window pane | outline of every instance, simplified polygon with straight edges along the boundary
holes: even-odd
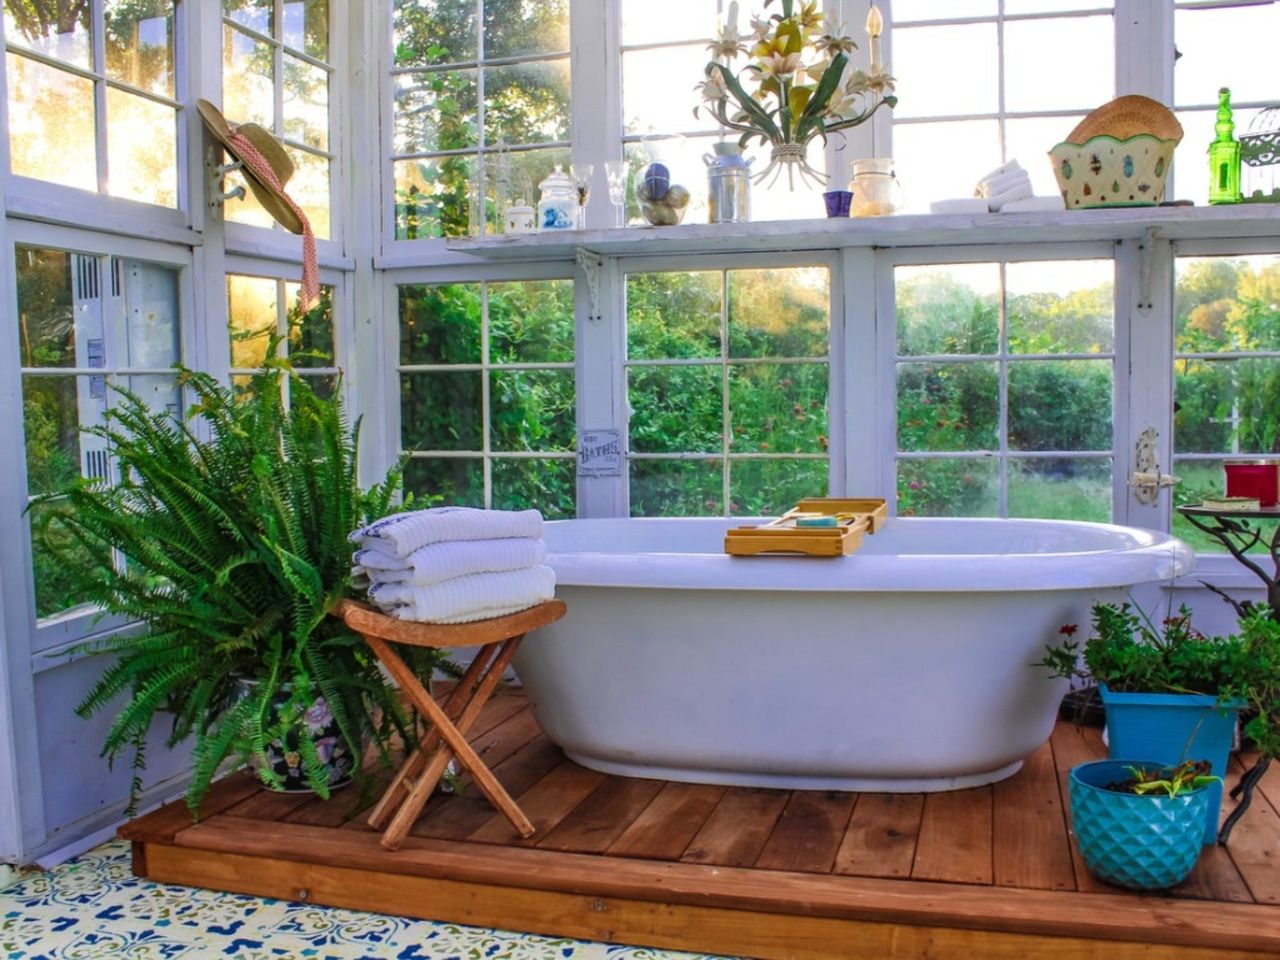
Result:
[[[153,93],[172,97],[174,93],[174,0],[106,0],[104,6],[107,77]]]
[[[576,516],[576,461],[572,459],[515,459],[498,457],[492,461],[492,508],[502,510],[539,509],[546,519],[568,519]]]
[[[488,306],[490,359],[492,363],[571,362],[574,356],[574,295],[573,282],[568,280],[488,283]]]
[[[702,103],[701,96],[693,87],[702,78],[709,56],[704,43],[693,45],[624,52],[622,56],[623,116],[625,134],[644,134],[717,130],[718,124],[710,114],[700,110],[696,119],[692,111]]]
[[[1177,409],[1175,416],[1175,448],[1176,452],[1231,453],[1263,453],[1280,452],[1280,361],[1268,358],[1249,359],[1181,360],[1175,361],[1175,382]]]
[[[824,357],[828,354],[829,331],[829,273],[824,267],[768,270],[733,270],[728,272],[729,352],[730,357]]]
[[[1114,5],[1114,0],[1004,0],[1004,11],[1006,15],[1012,15],[1034,13],[1047,13],[1080,10],[1111,9]]]
[[[536,186],[557,167],[567,173],[571,158],[568,146],[527,150],[509,150],[491,151],[480,158],[484,165],[484,173],[486,232],[493,234],[503,233],[504,227],[499,204],[511,204],[514,198],[525,198],[536,206],[537,193]],[[603,172],[596,175],[603,180]],[[604,195],[603,189],[595,197]],[[597,198],[598,203],[606,202]]]
[[[74,592],[69,573],[73,566],[89,565],[93,560],[85,549],[59,530],[55,517],[68,508],[57,502],[34,507],[29,512],[32,534],[33,560],[36,618],[46,618],[79,605],[84,600]]]
[[[1009,349],[1010,353],[1104,353],[1113,350],[1114,278],[1113,260],[1009,263],[1006,268],[1006,301]]]
[[[1215,104],[1219,87],[1229,87],[1235,101],[1270,101],[1276,99],[1275,42],[1280,35],[1280,5],[1255,5],[1198,9],[1178,9],[1175,14],[1175,33],[1177,49],[1181,54],[1175,65],[1175,102],[1180,105]],[[1245,128],[1237,126],[1238,134]]]
[[[752,460],[730,460],[730,482],[731,500],[729,508],[730,515],[753,516],[777,516],[794,507],[799,500],[810,497],[826,496],[828,489],[829,463],[824,460]]]
[[[999,67],[996,53],[998,49],[996,24],[986,23],[901,29],[893,35],[892,71],[899,80],[897,92],[901,99],[893,114],[898,117],[939,116],[994,113],[999,109]],[[941,64],[954,64],[963,61],[963,80],[952,70],[937,68]],[[952,144],[945,149],[951,155],[968,157]],[[895,155],[900,158],[908,155],[895,141]],[[934,143],[934,152],[942,148],[943,140]]]
[[[568,140],[570,131],[569,90],[569,60],[564,59],[545,63],[531,63],[484,68],[485,143],[491,146],[501,141],[510,144],[528,144]]]
[[[572,451],[575,443],[575,396],[573,371],[568,370],[520,370],[491,373],[491,445],[494,450],[509,451]]]
[[[91,36],[91,4],[87,2],[76,3],[56,2],[31,2],[27,0],[4,0],[4,29],[7,42],[86,69],[92,69]]]
[[[1110,361],[1072,360],[1068,361],[1026,361],[1009,364],[1008,389],[1009,448],[1018,450],[1101,451],[1110,449],[1112,434],[1112,365]]]
[[[130,260],[112,261],[121,283],[123,301],[108,299],[106,305],[109,326],[108,361],[112,366],[145,369],[166,369],[179,360],[179,326],[178,269],[166,266]],[[167,400],[164,408],[171,406]]]
[[[629,45],[708,38],[716,34],[719,8],[723,5],[717,0],[621,0],[621,14],[622,44]],[[738,25],[739,32],[749,32],[750,5],[742,3]]]
[[[222,0],[223,15],[233,21],[268,36],[274,35],[274,0]]]
[[[395,179],[395,215],[397,239],[414,239],[467,236],[470,228],[471,178],[476,159],[472,156],[452,156],[435,159],[397,161],[394,165]]]
[[[1179,477],[1181,482],[1173,488],[1174,505],[1199,504],[1206,497],[1220,497],[1226,494],[1224,460],[1193,460],[1175,459],[1174,474]],[[1186,542],[1199,553],[1225,553],[1223,545],[1215,538],[1201,531],[1181,514],[1174,510],[1172,531],[1174,535]],[[1274,527],[1270,522],[1260,524],[1264,533],[1263,541],[1255,545],[1249,552],[1266,554],[1266,544]]]
[[[283,92],[284,136],[319,150],[328,149],[329,93],[329,79],[327,71],[287,54],[283,58]]]
[[[177,207],[177,120],[173,108],[109,87],[106,92],[108,133],[108,192],[113,196],[169,207]]]
[[[715,452],[722,448],[722,374],[719,366],[633,367],[628,372],[628,400],[631,410],[629,433],[631,450],[650,453]]]
[[[900,516],[950,517],[981,516],[993,517],[999,515],[999,464],[996,459],[944,459],[898,460],[897,509]]]
[[[1010,159],[1016,159],[1030,176],[1034,193],[1038,196],[1058,196],[1060,191],[1048,153],[1051,148],[1065,139],[1086,114],[1082,113],[1077,115],[1005,120],[1005,156]],[[993,167],[974,172],[974,179],[985,174]]]
[[[730,421],[732,426],[731,451],[738,452],[783,453],[821,453],[827,450],[828,414],[827,408],[828,372],[826,364],[753,364],[730,367],[729,384]]]
[[[16,249],[17,307],[22,367],[77,367],[75,315],[73,309],[72,255],[64,251],[24,247]],[[100,338],[97,352],[101,355],[102,348]]]
[[[444,285],[399,286],[400,346],[400,362],[404,364],[481,363],[481,304],[479,284],[444,284]]]
[[[897,398],[898,448],[903,451],[970,451],[999,449],[999,378],[996,363],[938,363],[916,364],[898,364]]]
[[[481,374],[477,372],[443,372],[439,373],[401,373],[401,445],[406,450],[463,450],[478,451],[482,449],[483,424],[482,419]]]
[[[227,277],[228,311],[228,323],[231,345],[231,367],[239,369],[261,368],[266,360],[270,336],[278,330],[278,282],[274,279],[233,275]]]
[[[994,16],[997,12],[997,0],[966,0],[962,11],[954,0],[893,0],[892,13],[895,22],[903,22],[963,17]]]
[[[300,376],[318,398],[325,400],[332,400],[337,393],[340,380],[339,375],[329,374],[314,374],[304,371],[299,371]]]
[[[301,286],[296,283],[286,283],[285,288],[288,307],[287,319],[289,334],[288,352],[293,365],[298,368],[335,366],[335,354],[332,286],[325,285],[321,287],[320,300],[304,314],[299,310]]]
[[[716,271],[693,273],[653,273],[628,275],[626,284],[628,355],[630,359],[649,359],[715,357],[720,356],[721,272]]]
[[[1008,485],[1008,517],[1039,518],[1110,522],[1112,510],[1111,459],[1086,459],[1048,458],[1044,459],[1014,459],[1009,462]]]
[[[703,516],[724,514],[723,491],[723,465],[719,459],[700,460],[632,460],[630,466],[630,511],[632,516]]]
[[[64,489],[83,474],[80,429],[82,416],[86,426],[99,422],[106,407],[107,388],[104,377],[44,376],[23,376],[22,395],[28,490],[31,495],[48,493]],[[97,438],[85,438],[89,445],[89,476],[107,477],[105,443]]]
[[[331,234],[330,211],[330,162],[326,157],[287,146],[286,151],[294,165],[294,173],[288,184],[288,191],[290,195],[306,214],[317,238],[328,238]]]
[[[394,149],[398,154],[463,149],[477,145],[479,141],[477,102],[477,70],[461,70],[444,72],[402,74],[395,77],[396,88]]]
[[[394,67],[405,67],[477,60],[478,56],[477,41],[476,4],[473,0],[395,0],[393,14]]]
[[[420,498],[418,506],[427,506],[434,502],[449,505],[484,507],[483,463],[479,458],[424,458],[414,457],[406,464],[404,485],[405,490]]]
[[[956,264],[899,267],[895,270],[897,339],[899,355],[975,354],[995,354],[999,347],[999,269],[997,264]]]
[[[1250,257],[1221,257],[1177,260],[1177,280],[1175,298],[1177,351],[1195,353],[1280,350],[1280,256],[1254,256]]]
[[[895,123],[893,130],[895,171],[903,186],[906,212],[927,212],[932,200],[972,196],[975,180],[1002,164],[998,123],[994,120],[969,121],[928,123]],[[941,151],[952,157],[963,157],[964,162],[948,162],[939,155]],[[1046,144],[1046,151],[1054,144]]]
[[[223,111],[229,123],[255,122],[269,130],[274,128],[274,64],[272,46],[227,25],[224,29],[223,71]]]
[[[314,59],[327,61],[329,52],[329,0],[285,0],[283,15],[284,22],[283,41],[286,46],[303,52]]]
[[[90,191],[98,189],[93,82],[15,54],[6,55],[8,91],[8,115],[11,169],[14,174]]]
[[[1005,110],[1022,111],[1091,108],[1114,98],[1114,36],[1113,17],[1101,16],[1013,21],[1004,24],[1005,72],[1004,76]],[[1046,77],[1071,77],[1070,83],[1045,82]],[[1045,151],[1059,141],[1044,145]],[[1088,58],[1082,58],[1081,51],[1088,51]]]
[[[562,52],[569,50],[569,0],[540,0],[536,3],[530,3],[525,0],[484,0],[484,54],[486,58],[510,57],[529,54]]]

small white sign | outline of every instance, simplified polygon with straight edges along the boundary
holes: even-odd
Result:
[[[577,476],[587,478],[618,477],[622,475],[622,466],[621,431],[616,429],[579,430],[578,439]]]

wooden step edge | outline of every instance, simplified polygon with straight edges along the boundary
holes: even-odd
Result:
[[[828,876],[578,854],[410,837],[396,854],[383,850],[376,834],[255,821],[223,814],[185,830],[174,840],[179,847],[371,871],[620,899],[913,925],[1125,941],[1280,952],[1280,911],[1267,906],[1190,901],[1140,895],[1079,893],[917,881]]]

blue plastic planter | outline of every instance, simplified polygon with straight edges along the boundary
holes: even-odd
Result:
[[[1221,707],[1216,697],[1207,695],[1122,693],[1111,692],[1105,683],[1098,688],[1105,708],[1110,757],[1143,757],[1154,763],[1171,766],[1189,760],[1209,760],[1214,775],[1225,778],[1230,750],[1241,702],[1231,702]],[[1203,842],[1209,844],[1216,842],[1223,785],[1219,783],[1210,787]]]
[[[1084,763],[1070,770],[1069,791],[1073,827],[1080,852],[1088,868],[1100,879],[1126,888],[1149,890],[1164,889],[1180,883],[1191,871],[1202,848],[1202,826],[1210,806],[1210,786],[1173,797],[1132,795],[1105,790],[1106,785],[1126,778],[1128,766],[1159,766],[1153,761],[1107,760]]]

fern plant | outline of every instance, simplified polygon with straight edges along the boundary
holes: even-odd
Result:
[[[141,788],[147,734],[155,723],[167,721],[170,747],[194,737],[192,773],[186,799],[194,814],[216,774],[230,758],[252,762],[268,787],[281,785],[266,756],[267,745],[295,730],[307,785],[327,797],[329,781],[314,738],[299,721],[320,696],[328,703],[350,757],[361,758],[364,743],[372,737],[384,759],[393,734],[412,742],[414,727],[362,641],[329,612],[351,592],[351,529],[391,512],[401,481],[401,464],[367,492],[356,479],[359,426],[349,427],[340,399],[321,398],[281,360],[252,378],[247,392],[239,396],[206,374],[179,368],[178,380],[194,401],[184,422],[152,409],[123,388],[103,424],[86,430],[107,441],[119,467],[119,482],[84,480],[33,502],[59,502],[36,533],[64,559],[82,597],[109,613],[139,621],[147,627],[80,648],[116,657],[77,709],[82,716],[118,708],[101,753],[111,760],[132,753],[131,812]],[[288,405],[280,387],[289,380]]]

